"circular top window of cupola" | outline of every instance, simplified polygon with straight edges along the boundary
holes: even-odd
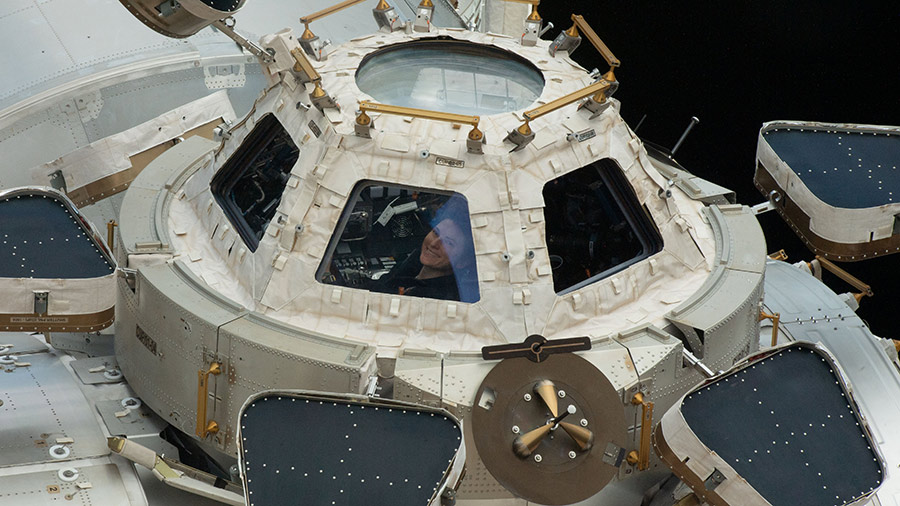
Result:
[[[468,115],[489,115],[523,109],[534,103],[542,93],[545,81],[540,70],[525,58],[494,46],[446,38],[431,38],[396,44],[369,54],[362,61],[356,73],[356,82],[360,90],[372,96],[375,101],[386,104]]]

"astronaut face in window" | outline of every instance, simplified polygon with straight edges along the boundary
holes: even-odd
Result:
[[[454,266],[458,267],[467,249],[467,245],[469,240],[457,224],[450,219],[444,219],[435,226],[423,241],[419,259],[425,272],[421,273],[420,278],[441,276],[451,274]]]

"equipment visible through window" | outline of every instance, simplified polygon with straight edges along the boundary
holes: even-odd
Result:
[[[604,278],[662,250],[662,240],[649,217],[645,214],[629,184],[624,179],[620,168],[612,160],[604,159],[571,172],[546,184],[543,189],[545,207],[547,244],[553,274],[554,288],[558,294],[567,293]]]
[[[211,182],[211,190],[218,203],[251,252],[256,250],[268,224],[274,216],[291,171],[299,156],[299,149],[274,115],[268,114],[260,119],[242,143],[213,178]]]

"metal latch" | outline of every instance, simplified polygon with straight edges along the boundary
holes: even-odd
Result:
[[[49,295],[49,291],[43,290],[33,290],[34,300],[34,313],[39,316],[43,316],[47,314],[48,308]]]

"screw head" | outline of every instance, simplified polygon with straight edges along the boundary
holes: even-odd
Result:
[[[580,420],[580,425],[584,427],[586,427],[588,425],[588,421],[584,418]]]
[[[532,397],[531,394],[527,393],[525,393],[523,398],[527,403],[527,401],[531,401]]]
[[[535,462],[540,463],[542,460],[542,456],[539,454],[535,454],[534,457]]]
[[[558,392],[558,396],[561,398],[565,398],[566,396],[566,392],[563,390],[559,390]]]
[[[568,454],[569,458],[572,459],[576,458],[577,455],[575,451],[569,451]]]
[[[513,433],[517,434],[520,433],[520,429],[517,425],[513,425],[511,429]]]

